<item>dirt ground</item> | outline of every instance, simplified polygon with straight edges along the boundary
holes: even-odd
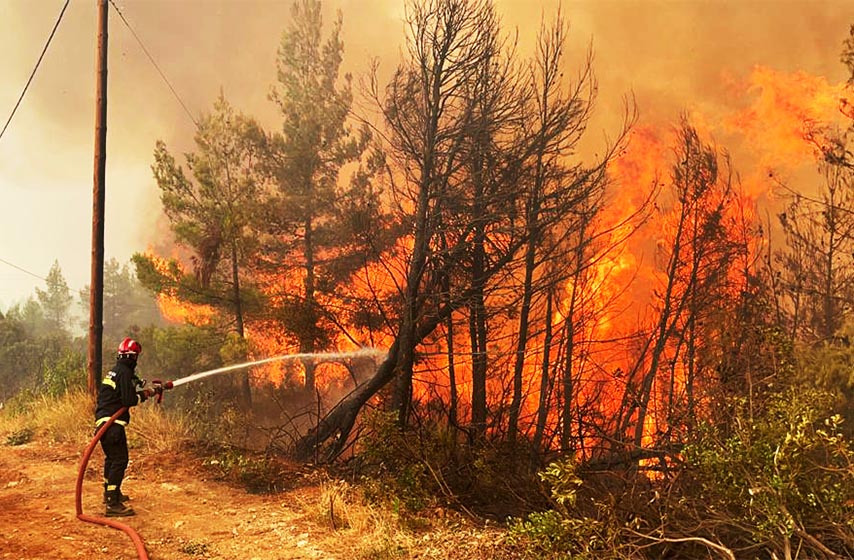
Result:
[[[318,501],[319,486],[309,486],[278,495],[253,495],[219,482],[206,480],[202,469],[184,464],[179,458],[146,458],[130,466],[123,489],[130,497],[137,516],[121,519],[139,532],[151,560],[163,560],[196,558],[257,560],[311,558],[354,558],[346,533],[331,531],[310,520],[301,505]],[[123,531],[78,520],[75,509],[75,486],[82,450],[63,445],[30,444],[4,447],[0,451],[0,558],[37,560],[82,558],[96,560],[138,558],[137,552],[130,537]],[[82,504],[84,513],[97,516],[103,513],[100,467],[103,457],[98,448],[92,456],[84,479]]]
[[[119,519],[134,528],[141,537],[150,560],[248,560],[425,558],[496,558],[493,543],[501,539],[501,531],[453,525],[442,531],[430,531],[415,536],[405,545],[391,551],[387,543],[372,549],[370,531],[335,528],[323,520],[323,490],[321,484],[308,482],[285,492],[272,495],[258,495],[211,478],[201,459],[187,455],[141,456],[132,449],[130,466],[123,487],[137,515]],[[67,559],[112,560],[140,558],[130,536],[121,530],[76,519],[75,487],[82,450],[70,444],[48,444],[36,441],[21,445],[0,447],[0,559],[29,560]],[[95,448],[84,477],[82,500],[84,514],[103,515],[101,472],[103,457],[100,448]]]

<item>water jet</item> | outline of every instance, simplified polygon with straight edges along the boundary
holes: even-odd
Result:
[[[385,352],[378,349],[366,347],[355,351],[345,352],[307,353],[303,353],[289,354],[261,359],[222,367],[197,373],[172,381],[172,386],[175,387],[207,377],[226,372],[268,363],[280,361],[314,359],[320,361],[364,357],[377,357],[384,356]]]

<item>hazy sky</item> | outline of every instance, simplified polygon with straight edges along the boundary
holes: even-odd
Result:
[[[507,30],[519,29],[521,54],[527,54],[542,15],[552,15],[559,5],[572,26],[567,75],[571,75],[588,44],[592,44],[599,92],[591,135],[594,141],[613,131],[625,95],[634,92],[643,126],[669,127],[686,111],[708,124],[719,140],[729,141],[723,124],[740,115],[738,123],[746,123],[745,110],[762,91],[755,86],[764,77],[782,82],[808,79],[831,90],[846,80],[846,70],[839,61],[842,44],[854,19],[852,0],[578,0],[497,0]],[[0,145],[0,311],[32,294],[56,260],[74,292],[89,283],[93,175],[96,1],[72,0],[40,69]],[[116,0],[116,3],[193,115],[209,111],[220,89],[235,107],[260,119],[270,129],[277,128],[275,108],[266,98],[275,79],[275,58],[280,36],[290,20],[290,0]],[[132,254],[164,240],[157,189],[150,172],[155,141],[162,138],[175,153],[190,151],[194,125],[121,20],[111,8],[110,24],[105,255],[125,263]],[[62,7],[64,0],[0,0],[0,126],[6,121]],[[382,74],[396,65],[403,39],[403,0],[324,0],[327,23],[339,7],[344,15],[345,68],[357,76],[367,73],[371,57],[378,57]],[[762,130],[741,140],[757,144]]]

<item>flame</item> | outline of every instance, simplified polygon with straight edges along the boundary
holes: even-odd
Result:
[[[667,160],[671,152],[667,136],[657,127],[647,124],[638,124],[630,133],[628,145],[611,166],[611,172],[622,184],[631,187],[621,189],[613,205],[620,207],[624,204],[628,204],[628,209],[637,209],[654,186],[661,184],[661,177],[662,171],[666,172],[666,168],[661,168],[661,163]],[[615,218],[618,220],[625,216],[625,212],[617,212]]]
[[[679,205],[665,197],[653,197],[659,204],[646,223],[640,223],[642,206],[652,193],[667,192],[678,139],[674,125],[636,124],[626,148],[608,169],[614,188],[609,193],[608,203],[590,227],[598,240],[582,272],[567,282],[550,318],[555,332],[572,326],[576,344],[570,360],[574,384],[570,395],[563,395],[559,380],[549,398],[569,399],[576,408],[596,411],[604,418],[613,417],[639,379],[636,372],[652,366],[643,359],[644,338],[654,329],[656,306],[666,270],[656,255],[672,244]],[[689,118],[706,144],[719,132],[739,135],[751,149],[752,165],[796,167],[815,160],[816,132],[840,121],[844,86],[801,72],[787,74],[759,66],[744,81],[727,78],[732,94],[743,103],[741,109],[726,115],[695,112]],[[768,181],[757,174],[748,174],[724,206],[723,226],[731,239],[741,241],[743,248],[728,271],[732,293],[742,288],[751,263],[766,242],[754,234],[758,207],[774,203]],[[331,308],[347,308],[365,302],[395,300],[406,279],[402,256],[408,253],[413,241],[408,238],[401,241],[387,261],[367,263],[346,286],[320,303]],[[445,324],[419,347],[413,382],[413,398],[423,404],[447,406],[451,393]],[[644,421],[642,445],[656,445],[656,438],[671,427],[666,395],[685,390],[689,366],[668,341]],[[515,322],[511,320],[489,326],[496,336],[489,349],[490,373],[487,390],[490,408],[509,404],[515,354]],[[544,337],[540,324],[532,333],[525,354],[521,429],[530,433],[538,411]],[[471,408],[472,368],[466,309],[454,313],[454,371],[460,423]],[[274,320],[254,320],[245,325],[252,359],[298,352],[298,342]],[[393,342],[387,328],[344,324],[348,336],[341,335],[330,350],[349,351],[361,344],[386,349]],[[273,307],[304,291],[302,272],[295,271],[258,277]],[[302,363],[275,362],[252,370],[256,381],[297,386],[305,380]],[[315,373],[319,391],[341,393],[356,382],[342,364],[319,364]],[[210,320],[215,311],[181,302],[167,294],[159,298],[163,314],[189,322]],[[560,413],[553,404],[549,412],[549,428],[556,432],[560,426]],[[580,424],[570,429],[581,438],[594,437]],[[570,316],[570,295],[578,296],[573,308],[585,321]],[[701,203],[711,206],[722,201],[713,197]],[[561,359],[556,348],[550,360]],[[682,257],[691,259],[690,247]]]
[[[180,300],[176,295],[168,293],[161,293],[157,295],[157,304],[162,316],[167,320],[175,323],[188,324],[199,326],[210,324],[217,312],[209,305],[195,304]]]
[[[175,290],[167,290],[157,294],[157,303],[160,313],[165,319],[174,323],[195,325],[200,326],[210,324],[216,314],[215,308],[208,305],[191,303],[180,299]],[[143,254],[152,262],[157,272],[168,277],[172,276],[170,261],[166,258],[157,255],[150,246]],[[183,272],[179,264],[179,271]],[[174,256],[175,261],[179,262]]]
[[[749,106],[724,120],[724,127],[743,136],[746,142],[760,157],[759,166],[792,168],[813,161],[816,151],[816,136],[828,127],[841,124],[845,120],[844,108],[850,104],[849,94],[844,83],[830,84],[825,77],[811,75],[801,71],[786,74],[764,66],[756,66],[743,84],[731,80],[730,86],[737,96],[751,100]]]

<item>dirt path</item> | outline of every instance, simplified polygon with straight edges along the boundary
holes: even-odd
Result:
[[[319,502],[320,487],[308,486],[273,496],[252,495],[222,483],[205,479],[204,470],[187,464],[187,458],[142,457],[134,461],[134,451],[123,490],[132,497],[131,503],[138,515],[123,520],[137,530],[144,542],[151,560],[185,560],[195,558],[231,560],[358,559],[358,543],[344,531],[331,531],[312,520],[305,505]],[[20,560],[78,559],[99,560],[133,559],[138,557],[130,537],[122,531],[81,521],[76,518],[74,492],[81,450],[68,445],[46,445],[39,441],[24,445],[0,447],[0,558]],[[83,481],[83,512],[98,516],[103,513],[100,467],[103,457],[99,449],[93,455]]]

